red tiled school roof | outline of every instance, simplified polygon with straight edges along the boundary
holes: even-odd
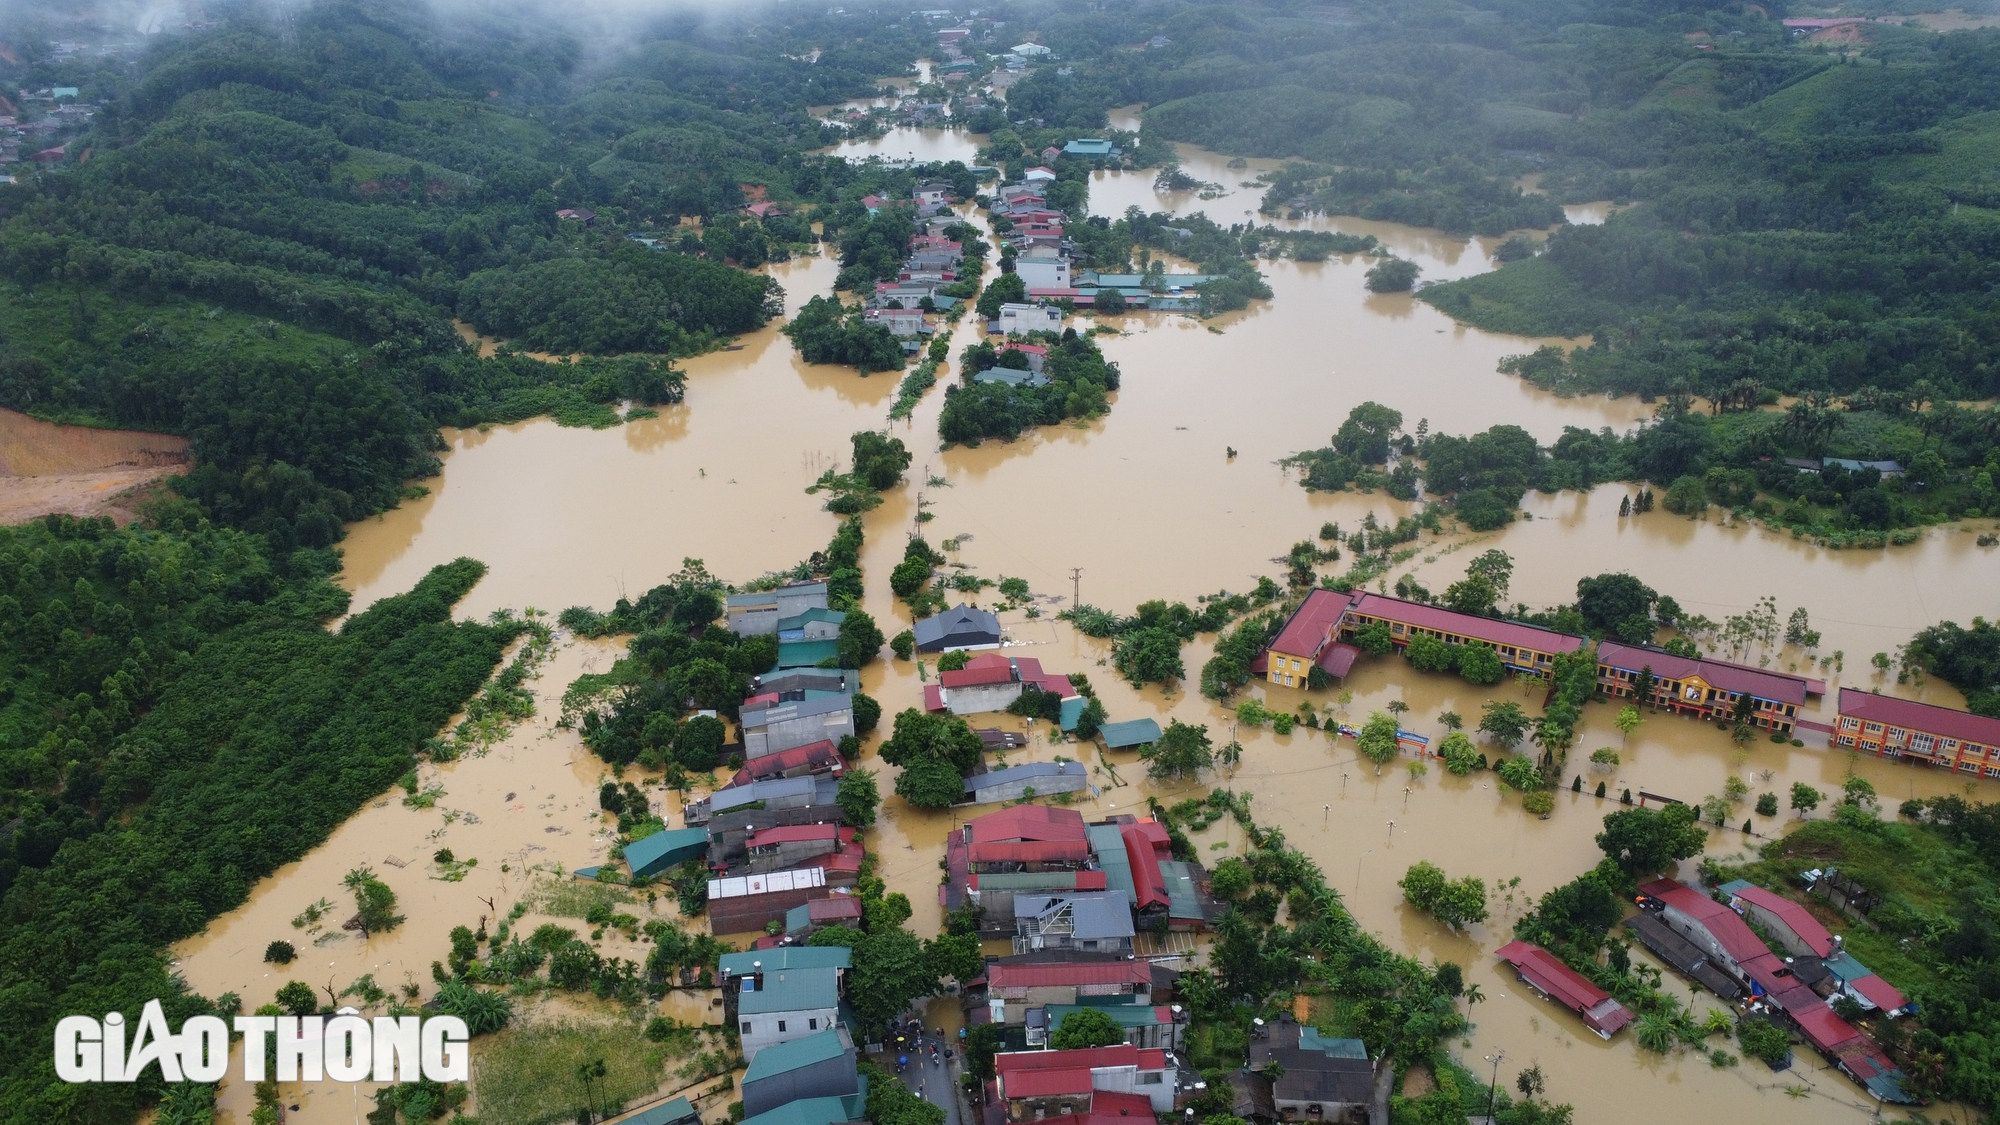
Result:
[[[1316,657],[1343,615],[1354,600],[1352,595],[1325,589],[1315,589],[1293,614],[1269,648],[1291,656]]]
[[[1736,892],[1737,897],[1778,916],[1818,957],[1830,956],[1833,950],[1832,934],[1810,914],[1805,907],[1761,887],[1748,887]]]
[[[972,819],[967,825],[973,843],[1017,840],[1046,841],[1088,841],[1082,814],[1075,810],[1033,805],[1022,805]]]
[[[1772,953],[1734,911],[1692,888],[1671,879],[1660,879],[1639,888],[1640,893],[1653,897],[1686,914],[1705,927],[1740,965]]]
[[[1583,638],[1538,627],[1477,616],[1376,594],[1364,594],[1354,604],[1352,612],[1482,641],[1497,646],[1525,647],[1538,652],[1567,653],[1583,647]]]
[[[1138,960],[1117,960],[1090,962],[1057,962],[1038,964],[996,964],[989,966],[987,973],[990,988],[998,990],[1043,987],[1076,987],[1092,985],[1152,984],[1152,968],[1149,962]]]
[[[1650,667],[1654,675],[1665,679],[1680,680],[1695,676],[1712,686],[1734,693],[1798,705],[1803,704],[1808,693],[1808,681],[1804,678],[1723,661],[1678,656],[1660,649],[1631,645],[1608,640],[1599,644],[1597,657],[1599,664],[1635,672]]]
[[[1341,678],[1349,674],[1360,653],[1355,646],[1343,642],[1330,645],[1319,656],[1315,663],[1332,677]]]
[[[1962,711],[1843,687],[1840,694],[1838,711],[1843,716],[1993,746],[2000,746],[2000,719],[1987,718]]]

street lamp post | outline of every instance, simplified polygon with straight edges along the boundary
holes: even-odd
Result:
[[[1393,830],[1395,826],[1395,821],[1390,819],[1387,823],[1388,829],[1388,838],[1393,839]]]
[[[1489,1102],[1487,1115],[1488,1125],[1492,1122],[1497,1092],[1497,1077],[1499,1066],[1504,1057],[1504,1051],[1497,1051],[1493,1054],[1485,1056],[1486,1061],[1493,1063],[1492,1082],[1489,1087]]]

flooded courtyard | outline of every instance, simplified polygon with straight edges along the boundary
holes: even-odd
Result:
[[[1833,791],[1852,768],[1893,802],[1966,789],[1952,774],[1758,740],[1739,750],[1716,727],[1660,713],[1623,737],[1604,703],[1588,707],[1571,760],[1585,793],[1562,789],[1549,819],[1534,819],[1485,772],[1462,778],[1358,762],[1353,742],[1309,729],[1236,728],[1233,715],[1190,690],[1132,689],[1109,666],[1107,645],[1052,619],[1071,597],[1122,613],[1144,600],[1246,589],[1328,520],[1346,527],[1409,510],[1383,494],[1307,493],[1278,460],[1324,443],[1352,406],[1371,398],[1448,433],[1516,423],[1547,443],[1565,426],[1629,428],[1651,412],[1633,399],[1559,399],[1494,371],[1498,359],[1546,342],[1464,329],[1408,295],[1369,295],[1361,281],[1371,259],[1265,263],[1275,298],[1209,321],[1158,313],[1118,317],[1121,335],[1100,338],[1124,377],[1108,417],[971,448],[937,449],[942,386],[929,391],[908,423],[886,420],[898,375],[805,364],[774,326],[740,339],[740,349],[689,359],[686,402],[606,432],[561,428],[546,420],[446,434],[445,469],[425,497],[350,528],[343,579],[360,606],[408,587],[432,566],[468,554],[491,567],[460,612],[595,605],[642,593],[694,557],[732,583],[790,566],[824,545],[836,521],[804,487],[847,456],[850,433],[887,427],[915,452],[908,481],[865,517],[865,606],[891,636],[910,622],[887,585],[908,533],[961,542],[954,558],[985,578],[1027,578],[1041,615],[1002,614],[1011,642],[1053,672],[1086,672],[1114,719],[1178,718],[1245,745],[1241,767],[1211,780],[1252,795],[1254,815],[1314,858],[1363,925],[1410,955],[1460,962],[1485,994],[1459,1055],[1470,1064],[1503,1048],[1503,1077],[1537,1062],[1554,1100],[1576,1105],[1578,1121],[1863,1121],[1876,1106],[1808,1052],[1783,1076],[1752,1062],[1717,1070],[1701,1054],[1647,1055],[1628,1036],[1604,1044],[1493,961],[1521,907],[1597,862],[1594,834],[1615,803],[1589,796],[1597,781],[1697,802],[1739,775],[1755,795],[1803,781]],[[427,810],[388,794],[175,953],[191,987],[261,1005],[285,979],[425,983],[452,926],[507,912],[531,885],[525,871],[599,863],[612,839],[595,794],[608,769],[554,722],[563,688],[580,673],[608,669],[622,644],[566,640],[537,683],[538,715],[485,755],[419,771],[445,794]],[[1782,614],[1801,604],[1845,663],[1831,686],[1890,689],[1867,662],[1933,622],[1993,613],[1993,557],[1964,527],[1930,530],[1914,545],[1882,551],[1826,551],[1768,531],[1659,513],[1618,518],[1623,485],[1529,498],[1530,519],[1488,535],[1425,535],[1402,572],[1441,590],[1477,552],[1496,546],[1515,558],[1511,598],[1538,605],[1571,600],[1578,577],[1627,569],[1689,609],[1718,619],[1773,594]],[[1488,697],[1524,699],[1510,681],[1486,690],[1379,658],[1363,661],[1340,694],[1254,685],[1274,711],[1313,705],[1323,718],[1359,721],[1397,699],[1410,706],[1403,725],[1436,738],[1442,711],[1475,717]],[[911,897],[918,933],[935,930],[943,839],[967,814],[915,810],[890,793],[894,775],[870,747],[859,764],[880,774],[885,816],[867,840],[891,889]],[[1091,209],[1114,216],[1130,205],[1247,222],[1263,189],[1240,186],[1270,166],[1183,149],[1184,170],[1228,189],[1217,199],[1154,191],[1151,172],[1097,174]],[[367,863],[399,893],[408,923],[387,935],[301,940],[289,920],[319,897],[342,901],[341,875]],[[1076,805],[1092,818],[1199,795],[1208,784],[1156,789],[1131,753],[1108,758],[1033,728],[1007,764],[1068,754],[1090,763],[1097,792]],[[1418,859],[1497,885],[1492,921],[1457,935],[1404,906],[1395,881]],[[1374,235],[1435,279],[1491,270],[1493,242],[1335,217],[1310,225]],[[883,703],[885,735],[897,711],[922,704],[923,671],[887,658],[863,671],[863,689]],[[899,130],[868,144],[883,156],[970,160],[974,142],[959,132]],[[836,264],[818,256],[772,266],[792,310],[831,288]],[[1225,819],[1196,837],[1206,865],[1245,848],[1241,830]],[[348,1096],[329,1087],[292,1117],[308,1124],[351,1120]],[[458,882],[441,882],[430,855],[441,846],[481,861]],[[302,945],[298,965],[279,971],[256,959],[278,937]],[[1760,844],[1734,828],[1712,834],[1711,853],[1726,856]],[[1620,750],[1618,769],[1592,772],[1586,759],[1600,745]],[[1210,654],[1206,637],[1182,651],[1191,678]],[[1782,833],[1788,820],[1744,814],[1762,837]],[[247,1121],[248,1091],[230,1087],[222,1106]],[[1919,697],[1957,706],[1953,689],[1933,682]],[[956,327],[952,353],[978,338],[971,318]],[[674,1014],[690,1019],[706,998],[676,996]],[[1022,719],[987,715],[979,724],[1025,729]],[[1784,668],[1804,654],[1752,652]],[[608,936],[605,954],[644,958]],[[1994,783],[1970,782],[1974,797],[1994,800]],[[671,918],[667,900],[638,909]]]

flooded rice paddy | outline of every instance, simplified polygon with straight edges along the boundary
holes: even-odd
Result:
[[[1053,671],[1088,673],[1114,718],[1183,718],[1247,748],[1238,772],[1214,781],[1253,794],[1255,815],[1315,858],[1363,924],[1409,954],[1460,962],[1486,995],[1460,1053],[1470,1061],[1504,1048],[1503,1078],[1534,1062],[1581,1122],[1728,1119],[1795,1123],[1862,1120],[1875,1110],[1858,1088],[1808,1055],[1782,1077],[1752,1063],[1716,1070],[1700,1055],[1648,1056],[1627,1035],[1607,1045],[1521,986],[1492,960],[1520,906],[1593,864],[1604,802],[1587,794],[1597,781],[1697,801],[1741,775],[1756,794],[1802,781],[1833,790],[1851,767],[1891,801],[1965,789],[1951,774],[1758,741],[1739,751],[1714,727],[1660,714],[1623,738],[1605,704],[1590,707],[1573,756],[1587,793],[1561,792],[1549,820],[1530,818],[1483,773],[1466,778],[1357,763],[1353,743],[1309,730],[1234,729],[1233,716],[1193,693],[1134,689],[1114,678],[1106,645],[1051,619],[1079,582],[1083,601],[1125,612],[1142,600],[1248,588],[1298,538],[1405,509],[1382,494],[1307,494],[1277,460],[1324,443],[1352,405],[1371,398],[1452,433],[1509,421],[1550,441],[1564,425],[1630,427],[1647,414],[1635,400],[1557,399],[1493,371],[1498,358],[1541,343],[1466,329],[1412,299],[1366,293],[1367,258],[1267,265],[1276,299],[1213,321],[1131,314],[1103,345],[1125,376],[1109,417],[971,449],[937,450],[940,386],[895,431],[917,454],[908,482],[865,518],[866,606],[890,635],[909,623],[887,582],[909,531],[961,542],[956,558],[982,576],[1028,578],[1043,616],[1002,615],[1012,641]],[[835,522],[803,488],[846,454],[852,431],[883,428],[898,376],[805,364],[773,327],[690,362],[686,403],[609,431],[562,429],[547,421],[445,434],[450,450],[428,496],[350,528],[344,578],[359,606],[408,587],[432,565],[469,554],[492,568],[460,610],[606,604],[656,585],[691,556],[738,583],[796,562],[827,542]],[[524,867],[598,863],[611,840],[594,798],[604,767],[553,721],[564,686],[617,658],[616,643],[567,641],[537,684],[540,714],[486,755],[422,771],[446,792],[434,809],[407,809],[392,792],[175,953],[190,985],[209,995],[233,989],[253,1008],[289,978],[343,986],[367,972],[385,989],[427,980],[453,926],[508,909],[527,887]],[[1435,590],[1457,578],[1469,556],[1494,545],[1515,556],[1512,596],[1539,605],[1571,598],[1581,576],[1627,568],[1690,609],[1718,619],[1774,594],[1782,613],[1802,604],[1846,665],[1837,685],[1881,687],[1867,661],[1933,621],[1993,612],[1992,556],[1963,529],[1933,530],[1910,548],[1832,553],[1766,531],[1657,513],[1618,519],[1619,485],[1526,500],[1533,518],[1491,535],[1426,537],[1403,567]],[[1355,721],[1399,698],[1411,707],[1404,725],[1437,736],[1439,712],[1476,715],[1486,692],[1385,659],[1364,662],[1347,684],[1353,701],[1258,685],[1275,710],[1307,702]],[[936,926],[942,838],[964,814],[921,812],[890,794],[869,843],[891,888],[910,895],[920,930]],[[1184,150],[1189,174],[1231,186],[1220,200],[1154,192],[1150,173],[1100,173],[1093,182],[1092,210],[1115,215],[1129,205],[1240,220],[1262,191],[1240,186],[1270,162],[1230,170],[1221,156]],[[289,920],[318,897],[346,905],[339,877],[366,862],[397,890],[410,921],[389,935],[303,942]],[[1456,935],[1403,906],[1395,881],[1419,858],[1500,885],[1491,922]],[[1202,785],[1156,790],[1135,758],[1050,742],[1034,730],[1009,764],[1067,753],[1090,762],[1099,792],[1077,806],[1093,817],[1199,794]],[[1332,217],[1313,224],[1375,235],[1438,279],[1489,270],[1492,242]],[[888,717],[922,699],[918,666],[884,659],[863,672]],[[970,158],[964,134],[900,130],[871,143],[885,156]],[[812,257],[772,267],[794,308],[831,287],[834,263]],[[286,1093],[308,1125],[352,1119],[352,1097],[331,1087]],[[1241,831],[1225,820],[1199,837],[1206,863],[1243,850]],[[461,882],[440,882],[429,855],[442,845],[481,861]],[[300,962],[281,972],[257,960],[266,941],[300,943]],[[1598,745],[1620,749],[1620,769],[1593,773],[1583,762]],[[1712,839],[1718,856],[1756,845],[1731,828]],[[670,999],[681,1019],[707,1011],[705,994]],[[247,1120],[248,1090],[228,1090],[228,1120]],[[1210,655],[1200,640],[1183,651],[1191,673]],[[1781,833],[1785,819],[1752,817],[1759,834]],[[1952,689],[1932,683],[1921,697],[1956,704]],[[952,352],[977,338],[970,322],[956,328]],[[606,955],[643,956],[607,935]],[[1022,729],[1022,720],[991,715],[980,723]],[[862,765],[894,779],[870,749]],[[1785,668],[1801,653],[1763,653]]]

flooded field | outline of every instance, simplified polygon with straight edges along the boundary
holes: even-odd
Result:
[[[1461,1054],[1508,1053],[1502,1077],[1539,1062],[1553,1098],[1576,1105],[1578,1122],[1860,1121],[1874,1111],[1858,1088],[1809,1057],[1783,1077],[1752,1063],[1717,1071],[1701,1055],[1647,1056],[1627,1036],[1606,1045],[1495,966],[1515,908],[1593,865],[1604,802],[1588,795],[1596,781],[1698,801],[1740,775],[1755,794],[1801,781],[1834,790],[1851,767],[1891,801],[1964,789],[1951,774],[1758,741],[1739,751],[1715,727],[1660,714],[1621,737],[1605,704],[1589,708],[1572,758],[1586,794],[1561,793],[1549,820],[1531,818],[1484,773],[1465,778],[1357,763],[1353,743],[1309,730],[1234,729],[1233,716],[1193,693],[1134,689],[1114,679],[1105,645],[1051,619],[1070,597],[1124,612],[1141,600],[1247,588],[1298,538],[1404,508],[1384,495],[1307,494],[1276,461],[1326,440],[1352,405],[1372,398],[1448,432],[1513,422],[1550,441],[1564,425],[1630,427],[1647,413],[1634,400],[1556,399],[1494,372],[1497,359],[1540,343],[1464,329],[1411,298],[1369,296],[1361,284],[1366,258],[1267,265],[1276,299],[1214,321],[1135,313],[1103,345],[1125,377],[1108,418],[971,449],[936,449],[940,386],[894,431],[916,452],[909,481],[866,517],[866,606],[889,635],[909,621],[887,584],[909,531],[962,542],[956,557],[987,578],[1028,578],[1043,616],[1003,615],[1011,640],[1054,672],[1087,672],[1114,719],[1174,716],[1245,744],[1241,768],[1214,781],[1254,794],[1256,816],[1313,856],[1365,926],[1412,955],[1460,961],[1485,994]],[[450,449],[429,496],[350,528],[344,578],[359,606],[408,586],[434,564],[469,554],[492,568],[460,611],[608,603],[646,590],[694,556],[737,583],[797,561],[825,543],[836,523],[803,488],[848,453],[849,433],[884,427],[897,376],[806,365],[773,327],[690,362],[686,403],[611,431],[566,430],[546,421],[445,434]],[[606,768],[552,722],[563,686],[616,658],[614,642],[568,642],[537,683],[540,714],[488,755],[422,771],[446,792],[433,810],[406,809],[392,792],[175,953],[191,986],[210,995],[234,989],[254,1008],[285,980],[425,984],[453,926],[509,910],[528,888],[525,867],[598,863],[611,840],[594,795]],[[1880,686],[1867,661],[1933,621],[1991,612],[1993,553],[1956,528],[1890,551],[1826,552],[1768,532],[1657,513],[1619,520],[1620,485],[1527,499],[1532,519],[1490,535],[1426,537],[1404,567],[1438,590],[1490,545],[1515,556],[1512,597],[1536,604],[1572,599],[1578,577],[1627,568],[1692,610],[1719,618],[1775,594],[1782,613],[1802,604],[1846,665],[1835,685]],[[1487,691],[1376,659],[1350,677],[1351,702],[1258,686],[1275,710],[1310,702],[1326,717],[1361,720],[1396,698],[1410,705],[1404,725],[1437,736],[1440,711],[1476,716]],[[869,843],[891,888],[911,896],[920,933],[937,925],[942,838],[965,814],[921,812],[890,795]],[[1457,936],[1403,906],[1395,882],[1419,858],[1512,887],[1489,923]],[[368,863],[398,891],[409,922],[389,935],[301,941],[289,920],[321,896],[345,906],[341,875]],[[1047,741],[1043,730],[1009,764],[1066,753],[1090,762],[1098,792],[1078,805],[1093,817],[1199,794],[1201,786],[1155,791],[1136,759]],[[1337,218],[1313,223],[1374,234],[1437,278],[1491,269],[1491,242]],[[1093,209],[1254,210],[1260,190],[1237,187],[1217,201],[1153,192],[1150,173],[1102,173],[1093,183]],[[884,659],[862,674],[891,717],[922,699],[918,665]],[[772,267],[793,309],[831,287],[834,263],[814,257]],[[881,138],[882,153],[971,153],[964,135],[935,129]],[[292,1119],[309,1124],[351,1120],[350,1095],[327,1086]],[[1238,184],[1257,172],[1190,149],[1183,166],[1199,179]],[[1206,862],[1243,850],[1242,832],[1225,820],[1199,838]],[[440,882],[430,855],[441,846],[481,860],[462,882]],[[301,961],[283,972],[257,961],[266,941],[299,942]],[[1585,762],[1599,745],[1620,749],[1621,768],[1593,774]],[[1716,855],[1755,845],[1733,828],[1712,836]],[[248,1091],[230,1088],[227,1121],[245,1121]],[[676,997],[672,1013],[687,1019],[703,1010],[704,997]],[[1210,654],[1200,641],[1182,653],[1191,675]],[[1788,823],[1743,813],[1767,837]],[[977,337],[969,322],[957,327],[953,353]],[[1922,696],[1952,704],[1956,693],[1933,683]],[[888,793],[895,771],[866,754]],[[606,955],[642,956],[607,936]],[[1022,729],[1022,720],[990,715],[980,723]]]

